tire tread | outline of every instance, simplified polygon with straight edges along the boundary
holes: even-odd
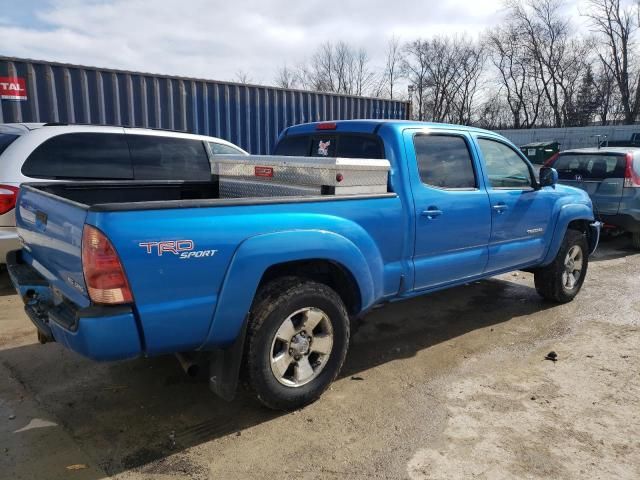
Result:
[[[255,353],[259,348],[261,339],[259,334],[269,316],[280,306],[288,303],[300,295],[311,294],[319,295],[328,299],[337,307],[348,322],[348,314],[345,306],[339,295],[327,285],[296,276],[284,276],[271,281],[259,289],[254,300],[250,313],[247,335],[247,347],[245,357],[245,369],[248,389],[267,407],[276,410],[289,410],[301,407],[316,400],[338,375],[340,368],[336,369],[326,387],[318,391],[313,391],[301,398],[294,401],[290,398],[279,397],[271,391],[267,391],[258,379],[261,374],[261,366]],[[344,348],[342,352],[332,352],[332,354],[342,354],[338,364],[341,368],[348,349]],[[347,324],[345,335],[347,346],[349,342],[349,329]]]
[[[555,258],[549,265],[540,268],[534,271],[534,281],[536,290],[540,296],[548,300],[558,303],[566,303],[571,301],[577,294],[580,290],[587,272],[588,264],[588,246],[586,237],[584,233],[578,230],[572,229],[568,229],[562,244]],[[570,247],[576,244],[581,244],[584,260],[583,275],[579,286],[574,292],[568,293],[563,289],[560,280],[562,272],[564,268],[564,258]]]

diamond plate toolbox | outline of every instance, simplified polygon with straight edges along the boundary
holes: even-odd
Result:
[[[351,194],[386,193],[390,166],[387,159],[361,159],[325,157],[261,156],[227,155],[217,155],[212,162],[212,174],[219,177],[221,196],[260,196],[313,194]]]

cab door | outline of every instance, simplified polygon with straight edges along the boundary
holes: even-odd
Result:
[[[547,243],[545,237],[549,230],[554,200],[553,190],[550,186],[538,190],[531,165],[523,158],[522,154],[507,143],[498,138],[479,136],[477,142],[481,156],[491,208],[491,236],[489,246],[489,258],[486,273],[516,268],[533,263],[543,257]]]
[[[410,184],[414,203],[415,236],[413,261],[415,274],[414,289],[419,290],[441,286],[481,274],[487,263],[491,221],[489,200],[472,154],[471,139],[465,132],[453,130],[407,130],[404,134]]]

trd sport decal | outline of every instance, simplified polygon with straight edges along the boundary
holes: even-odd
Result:
[[[176,255],[181,259],[209,257],[214,256],[218,250],[208,249],[210,250],[195,250],[195,245],[193,241],[184,239],[186,240],[176,240],[153,242],[143,242],[139,243],[139,246],[146,249],[146,254],[151,254],[156,253],[158,257],[166,253]]]

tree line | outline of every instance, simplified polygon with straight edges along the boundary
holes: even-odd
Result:
[[[640,51],[636,42],[640,21],[640,0],[584,0],[581,27],[566,12],[564,0],[507,0],[504,21],[475,39],[465,35],[442,35],[429,38],[403,41],[394,36],[387,41],[383,65],[374,65],[368,51],[341,41],[324,43],[308,58],[295,66],[281,65],[273,82],[280,87],[408,100],[412,101],[412,115],[418,120],[474,125],[489,129],[580,126],[595,124],[635,123],[640,113]]]

